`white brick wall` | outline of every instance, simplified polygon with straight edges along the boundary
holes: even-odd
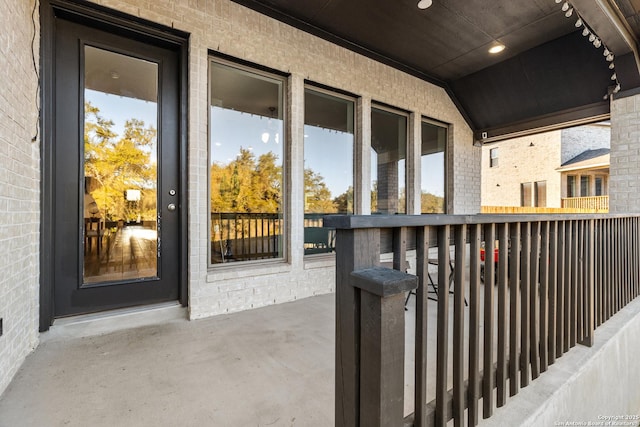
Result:
[[[303,233],[298,218],[302,218],[302,191],[300,167],[291,166],[291,201],[287,211],[292,218],[290,234],[290,256],[286,263],[236,267],[224,266],[209,270],[207,262],[207,227],[208,217],[207,190],[207,86],[207,49],[213,50],[289,73],[291,90],[301,91],[304,79],[317,82],[356,94],[364,100],[381,102],[454,125],[448,160],[452,213],[477,213],[480,205],[480,149],[472,147],[472,133],[446,92],[440,88],[259,14],[227,0],[145,0],[95,0],[100,4],[191,33],[189,59],[189,216],[189,278],[191,319],[282,302],[333,291],[334,287],[333,261],[304,261],[302,255]],[[301,159],[303,98],[298,91],[290,96],[290,156]],[[362,172],[368,172],[367,160],[363,160]],[[359,136],[369,137],[368,131]],[[360,122],[369,123],[362,116]]]
[[[560,166],[561,148],[561,133],[566,131],[553,131],[540,134],[503,141],[484,145],[482,149],[482,206],[521,206],[521,183],[541,181],[547,181],[547,207],[561,207],[561,181],[560,172],[555,170]],[[498,148],[498,166],[490,168],[490,150],[494,148]]]
[[[565,163],[586,150],[590,150],[604,148],[610,148],[610,143],[611,131],[610,126],[594,124],[595,125],[582,126],[566,129],[562,131],[562,144],[561,163]]]
[[[39,262],[39,142],[32,142],[37,126],[37,86],[31,53],[31,40],[34,32],[31,16],[34,1],[12,0],[0,0],[0,68],[2,76],[0,82],[0,316],[3,320],[4,333],[0,338],[0,395],[2,393],[28,353],[38,344]],[[38,64],[38,40],[36,28],[35,60]],[[36,11],[35,20],[39,19]]]
[[[609,188],[610,194],[610,213],[636,213],[640,211],[640,95],[636,95],[613,100],[611,106],[611,144]]]

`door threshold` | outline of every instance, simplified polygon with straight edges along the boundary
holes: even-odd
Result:
[[[41,333],[40,338],[41,342],[87,337],[107,334],[113,332],[181,320],[186,320],[188,317],[186,308],[176,301],[153,304],[79,315],[55,319],[49,331]]]

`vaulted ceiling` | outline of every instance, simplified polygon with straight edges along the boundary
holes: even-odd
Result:
[[[574,9],[570,17],[565,16],[569,9],[563,10],[564,0],[496,0],[492,1],[436,0],[426,10],[418,9],[416,0],[233,0],[243,5],[445,88],[480,139],[489,140],[523,132],[606,117],[609,111],[609,101],[603,96],[611,93],[619,82],[623,92],[640,86],[637,39],[640,34],[640,0],[571,0],[565,8]],[[578,17],[604,44],[596,48],[583,33],[585,26],[576,24]],[[605,47],[615,54],[615,69],[610,69],[610,63],[603,54]],[[500,43],[506,47],[500,54],[490,54],[487,49]],[[614,71],[618,80],[610,79]]]

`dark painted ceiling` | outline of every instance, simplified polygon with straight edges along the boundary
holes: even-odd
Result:
[[[607,114],[610,104],[603,98],[620,82],[623,91],[640,86],[634,39],[640,32],[639,0],[575,0],[570,3],[576,12],[569,18],[555,0],[505,0],[483,1],[457,0],[433,0],[432,6],[425,10],[418,9],[416,0],[234,0],[238,3],[446,88],[478,137],[485,131],[489,137]],[[579,15],[609,48],[615,46],[617,81],[611,79],[612,72],[603,54],[604,47],[596,48],[575,24]],[[497,42],[507,46],[501,54],[492,55],[487,50]]]

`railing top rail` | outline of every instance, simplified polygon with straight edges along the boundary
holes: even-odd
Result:
[[[437,214],[415,215],[339,215],[324,216],[323,226],[338,229],[396,228],[401,227],[436,226],[443,225],[476,224],[551,221],[583,220],[596,219],[607,219],[640,217],[640,213],[626,213],[622,214],[487,214],[465,215],[443,215]]]

